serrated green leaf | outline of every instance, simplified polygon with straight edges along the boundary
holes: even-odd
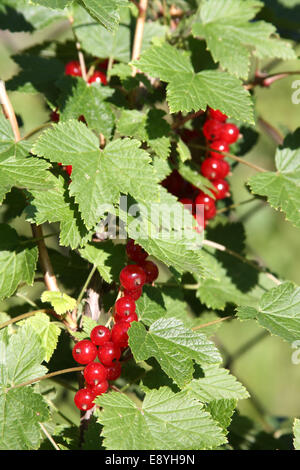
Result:
[[[221,430],[206,412],[202,408],[201,404],[181,393],[176,394],[166,387],[147,392],[141,408],[126,395],[114,392],[96,399],[97,403],[103,408],[98,420],[103,426],[104,445],[107,449],[122,450],[197,450],[214,448],[226,442]]]
[[[218,400],[213,400],[207,404],[206,409],[211,415],[214,420],[223,428],[227,435],[227,429],[231,422],[231,418],[233,414],[236,407],[237,402],[233,399],[222,399]]]
[[[178,166],[178,171],[184,179],[200,190],[214,198],[213,194],[210,190],[210,188],[214,188],[213,184],[206,178],[199,173],[199,170],[192,166],[191,162],[188,162],[184,164],[180,162]]]
[[[182,139],[179,138],[178,142],[177,143],[177,151],[179,155],[180,160],[184,163],[186,160],[190,160],[192,158],[190,150],[188,146],[184,143]]]
[[[31,285],[33,282],[38,256],[38,252],[37,247],[33,246],[20,245],[20,241],[15,230],[4,224],[0,224],[0,300],[11,296],[14,293],[21,282]]]
[[[277,172],[265,172],[256,174],[250,178],[249,183],[252,192],[262,196],[266,196],[270,205],[277,210],[283,211],[286,215],[286,219],[293,223],[296,227],[300,228],[300,138],[300,128],[295,133],[287,137],[284,142],[283,147],[278,147],[275,157]]]
[[[111,241],[106,242],[96,243],[87,245],[82,249],[80,251],[81,256],[96,266],[100,274],[107,283],[111,283],[113,280],[117,280],[119,276],[121,269],[125,266],[126,258],[125,250],[123,245],[116,245]]]
[[[40,337],[42,346],[45,350],[45,354],[44,358],[47,363],[49,361],[56,347],[61,330],[57,325],[50,321],[49,316],[43,313],[38,313],[32,317],[25,320],[25,323],[34,329],[38,336]]]
[[[294,442],[293,440],[295,450],[300,450],[300,419],[296,419],[295,418],[293,427],[294,437]]]
[[[163,45],[150,47],[141,57],[140,60],[133,63],[138,69],[154,77],[158,77],[163,81],[168,82],[167,91],[167,98],[171,113],[180,112],[189,112],[193,110],[197,111],[200,109],[205,110],[209,106],[214,109],[220,109],[230,117],[239,120],[254,124],[253,107],[249,93],[243,87],[241,81],[225,72],[220,72],[211,70],[195,73],[190,59],[187,54],[181,52],[174,47],[164,43]]]
[[[226,369],[213,365],[203,365],[202,368],[204,372],[204,377],[193,379],[185,388],[188,392],[192,396],[202,402],[208,403],[214,400],[231,399],[237,400],[241,399],[245,399],[249,397],[249,394],[243,385],[232,375]]]
[[[24,388],[12,389],[7,392],[0,389],[0,450],[29,450],[37,449],[42,439],[39,423],[43,423],[49,419],[49,413],[48,408],[42,396],[34,392],[32,388]]]
[[[108,206],[118,202],[121,193],[130,194],[141,202],[158,199],[158,187],[155,174],[148,155],[145,151],[140,149],[140,142],[128,139],[118,139],[108,144],[103,151],[99,149],[99,143],[97,137],[82,123],[72,120],[65,123],[59,123],[51,129],[44,132],[34,145],[33,152],[40,156],[44,156],[52,161],[73,165],[72,180],[70,187],[70,194],[74,196],[78,205],[87,228],[93,228],[107,209]]]
[[[199,15],[200,22],[195,22],[192,29],[194,36],[204,37],[215,61],[220,63],[220,65],[230,73],[242,78],[247,79],[249,73],[251,53],[253,52],[258,58],[270,58],[293,59],[297,57],[290,44],[279,40],[275,34],[276,28],[272,25],[263,21],[252,21],[257,12],[262,8],[263,3],[255,0],[228,0],[221,2],[218,0],[205,0],[201,3]]]
[[[3,114],[0,114],[0,162],[5,160],[11,157],[20,158],[24,158],[29,154],[30,148],[30,144],[24,141],[16,142],[9,120],[5,118]]]
[[[42,294],[41,298],[42,302],[50,302],[52,306],[56,313],[60,315],[64,314],[69,311],[72,311],[76,306],[76,300],[66,294],[59,291],[44,291]]]
[[[285,282],[280,285],[270,290],[262,296],[257,309],[244,307],[237,307],[237,315],[242,319],[249,319],[254,317],[254,313],[259,324],[270,331],[271,333],[279,336],[283,339],[291,343],[299,339],[300,327],[300,287],[296,286],[290,282]]]
[[[114,31],[118,24],[120,19],[119,12],[120,7],[128,4],[128,0],[101,0],[101,3],[97,0],[82,0],[82,3],[91,16],[95,19],[106,28],[110,31]]]
[[[136,361],[146,360],[150,357],[155,357],[166,374],[174,380],[179,386],[183,386],[192,380],[193,370],[193,359],[198,363],[217,363],[221,361],[221,357],[213,343],[207,339],[205,335],[194,332],[184,327],[182,322],[174,318],[165,319],[161,318],[154,322],[147,331],[141,323],[137,322],[132,323],[129,333],[129,343],[134,357]]]

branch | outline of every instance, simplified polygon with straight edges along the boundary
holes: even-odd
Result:
[[[61,450],[57,445],[52,437],[48,432],[44,426],[40,421],[39,424],[42,430],[48,439],[56,450]]]
[[[46,287],[50,291],[59,291],[56,278],[54,274],[53,268],[48,253],[44,240],[43,232],[41,226],[37,226],[36,224],[31,224],[33,236],[38,240],[37,242],[39,254],[39,258],[40,262],[44,275],[44,279]]]
[[[284,137],[282,135],[277,129],[262,118],[261,117],[258,119],[258,123],[262,128],[273,140],[277,145],[282,145],[284,141]]]
[[[236,317],[230,316],[226,316],[228,317],[223,317],[213,321],[209,322],[205,324],[202,324],[192,328],[193,331],[214,325],[230,319],[234,319]]]
[[[65,369],[47,374],[31,380],[24,382],[20,384],[14,385],[5,390],[7,391],[11,389],[18,388],[29,385],[33,384],[33,383],[47,379],[51,379],[51,377],[52,377],[63,374],[72,372],[76,372],[84,370],[85,366],[80,366],[76,367]]]
[[[246,89],[249,90],[253,89],[255,86],[268,87],[277,81],[292,75],[300,75],[300,71],[291,71],[279,73],[269,74],[258,71],[257,71],[254,79],[253,82],[246,85],[245,86]]]
[[[21,137],[15,113],[7,94],[4,81],[0,80],[0,103],[2,107],[4,114],[9,121],[11,125],[14,135],[16,143],[17,142],[21,140]]]
[[[15,323],[29,317],[39,313],[47,313],[51,314],[55,313],[51,310],[47,309],[39,309],[41,310],[37,310],[26,313],[13,318],[1,324],[0,325],[0,329],[1,329],[10,325],[11,324]]]
[[[204,114],[204,112],[203,110],[199,110],[199,111],[192,113],[188,114],[186,117],[179,119],[172,124],[172,129],[175,130],[181,127],[187,122],[190,120],[194,119],[203,114]]]
[[[146,14],[148,5],[148,0],[140,0],[138,6],[139,12],[136,24],[135,34],[134,38],[132,54],[132,61],[136,60],[139,58],[141,50],[142,44],[143,34],[144,30],[144,26],[146,18]],[[137,71],[136,67],[133,67],[132,76],[136,75]]]

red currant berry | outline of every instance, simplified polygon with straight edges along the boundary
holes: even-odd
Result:
[[[107,371],[107,380],[113,381],[119,378],[121,374],[121,365],[119,361],[115,361],[111,366],[106,367]]]
[[[148,254],[140,245],[136,244],[134,240],[133,239],[129,239],[126,245],[126,252],[128,257],[132,260],[138,262],[138,263],[143,261],[147,258]]]
[[[194,217],[197,223],[197,226],[195,228],[198,233],[202,233],[206,226],[206,221],[204,217],[203,216],[196,213],[195,212]]]
[[[55,123],[59,122],[60,117],[57,111],[57,110],[53,111],[52,111],[50,115],[50,120],[53,122],[57,122]]]
[[[199,193],[195,200],[195,202],[196,206],[202,204],[204,205],[204,217],[207,221],[208,220],[212,218],[216,215],[216,211],[215,202],[212,198],[204,193],[200,192],[202,193]]]
[[[115,314],[121,317],[125,318],[132,314],[136,312],[136,307],[135,302],[132,297],[128,296],[124,296],[116,301],[115,306]]]
[[[109,385],[107,381],[108,380],[104,380],[104,381],[97,384],[97,385],[87,387],[89,388],[94,395],[95,397],[104,394],[108,389]]]
[[[93,402],[95,398],[95,396],[91,390],[91,389],[87,388],[83,388],[78,390],[75,395],[74,398],[75,405],[81,410],[85,411],[90,409],[93,408],[94,404]]]
[[[185,209],[189,210],[192,214],[194,210],[194,203],[192,199],[190,198],[182,198],[178,200],[180,201],[178,202],[181,202],[185,207],[186,205]]]
[[[123,287],[128,290],[133,290],[144,285],[146,281],[146,274],[144,270],[140,266],[136,265],[132,264],[134,265],[128,265],[124,268],[122,270],[120,274],[120,281]]]
[[[211,157],[204,160],[201,166],[201,171],[202,175],[211,180],[219,178],[225,178],[228,174],[230,171],[230,166],[226,161],[221,159],[216,159]]]
[[[105,367],[101,364],[97,362],[91,362],[85,367],[84,372],[84,377],[86,382],[91,385],[97,385],[97,384],[106,380],[107,376],[107,372]]]
[[[209,116],[210,118],[221,122],[225,122],[228,118],[229,117],[225,114],[224,114],[219,110],[215,110],[211,108],[209,108]]]
[[[135,312],[125,317],[123,317],[119,315],[116,314],[115,316],[115,320],[117,323],[121,321],[125,321],[129,323],[132,323],[134,321],[138,321],[138,317],[136,313]]]
[[[142,287],[134,289],[131,290],[125,289],[124,290],[124,295],[129,296],[134,300],[136,301],[137,300],[141,297],[142,293]]]
[[[213,183],[213,184],[216,189],[216,191],[213,191],[214,194],[217,200],[226,198],[230,193],[229,192],[229,185],[227,181],[222,179],[217,179],[211,182]]]
[[[81,364],[87,364],[90,362],[94,361],[94,360],[97,356],[97,349],[96,347],[91,341],[87,340],[82,340],[78,342],[77,342],[73,348],[72,352],[74,360],[77,362]]]
[[[231,144],[235,143],[238,139],[239,135],[239,130],[237,126],[231,123],[226,123],[228,124],[224,124],[221,130],[220,136],[221,140],[225,141],[229,144]]]
[[[72,173],[72,165],[66,165],[65,168],[65,170],[70,177]]]
[[[221,153],[215,152],[214,150],[221,152],[225,152],[223,153],[229,152],[229,146],[226,142],[219,140],[212,142],[209,147],[213,150],[211,151],[210,149],[210,156],[215,158],[220,159],[224,158],[224,155]]]
[[[82,74],[80,64],[78,61],[70,61],[72,62],[68,62],[65,67],[65,73],[66,75],[77,76],[82,76]]]
[[[107,80],[106,76],[103,72],[99,71],[95,71],[93,75],[89,78],[88,82],[89,84],[94,83],[102,83],[103,85],[107,85]]]
[[[222,129],[224,125],[219,121],[211,119],[209,119],[204,123],[203,128],[203,133],[206,139],[210,141],[215,140],[220,138],[221,132]]]
[[[141,265],[144,270],[146,274],[146,283],[152,284],[158,277],[159,273],[159,271],[157,265],[153,262],[149,260],[147,260],[142,263],[141,264]]]
[[[101,347],[100,348],[98,352],[98,357],[100,361],[103,365],[108,366],[112,365],[115,361],[120,359],[121,353],[120,347],[112,342],[107,342]]]
[[[131,325],[129,322],[125,321],[120,321],[113,326],[112,331],[112,342],[117,345],[121,348],[125,348],[128,347],[128,334],[127,332]]]
[[[106,327],[102,325],[97,325],[97,326],[93,328],[90,334],[90,338],[93,344],[97,346],[101,346],[105,343],[110,341],[111,335],[111,334],[110,330]]]

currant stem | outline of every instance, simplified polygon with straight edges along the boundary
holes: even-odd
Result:
[[[25,386],[30,385],[39,381],[45,380],[55,376],[60,375],[67,373],[76,372],[84,370],[85,366],[77,366],[79,367],[68,368],[70,369],[65,369],[47,374],[43,376],[24,382],[20,384],[14,385],[8,388],[7,391],[15,388],[19,388]]]
[[[132,56],[132,61],[134,61],[138,59],[140,55],[142,44],[143,35],[146,16],[148,4],[148,0],[140,0],[138,6],[139,12],[136,24],[136,26],[133,45]],[[135,76],[137,72],[137,68],[133,66],[132,75],[133,76]]]
[[[277,145],[282,145],[284,141],[284,138],[280,132],[273,126],[262,118],[261,117],[258,119],[258,123],[266,133],[267,134],[268,134]]]
[[[44,236],[43,234],[42,227],[35,224],[31,224],[32,229],[33,237],[37,239],[38,248],[40,261],[44,276],[45,285],[49,291],[59,291],[56,278],[53,269],[48,253],[44,240]]]
[[[38,126],[27,133],[21,140],[25,140],[29,138],[33,135],[40,131],[41,130],[52,125],[52,122],[50,121]]]
[[[96,265],[93,265],[93,267],[90,272],[85,282],[84,286],[83,286],[79,295],[77,299],[77,305],[79,305],[90,282],[97,268]]]
[[[52,313],[52,311],[48,309],[39,309],[41,310],[37,310],[26,313],[13,318],[1,324],[0,325],[0,329],[4,328],[10,325],[11,324],[15,323],[24,319],[35,315],[39,313]]]
[[[16,143],[17,142],[21,141],[21,137],[19,128],[15,113],[12,105],[9,99],[6,91],[5,82],[2,80],[0,80],[0,103],[2,107],[4,114],[9,121],[11,125],[14,135]]]
[[[219,214],[224,213],[232,209],[234,209],[240,206],[256,201],[256,199],[254,196],[253,198],[243,201],[242,201],[238,203],[232,204],[228,206],[218,210],[217,211],[216,213]]]
[[[192,328],[193,332],[194,331],[207,327],[220,323],[224,321],[229,320],[235,318],[232,316],[226,316],[228,317],[223,317],[213,321],[209,322],[205,324],[202,324]]]
[[[56,450],[61,450],[57,445],[52,437],[48,432],[44,426],[40,421],[39,424],[42,430],[48,439]]]

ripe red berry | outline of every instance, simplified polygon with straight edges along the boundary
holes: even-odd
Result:
[[[84,388],[78,390],[75,395],[74,398],[75,405],[81,410],[85,411],[91,409],[94,405],[93,400],[94,402],[95,396],[93,392],[92,392],[90,388]]]
[[[117,300],[115,304],[115,314],[119,316],[119,317],[123,317],[125,318],[132,314],[136,312],[136,307],[135,302],[132,297],[128,296],[124,296]]]
[[[201,171],[202,175],[211,180],[219,178],[225,178],[228,174],[230,171],[230,166],[225,160],[221,159],[216,159],[211,157],[204,160],[201,166]]]
[[[86,382],[91,385],[96,385],[99,383],[103,382],[107,377],[107,372],[105,367],[101,364],[97,362],[91,362],[85,367],[84,372],[84,377]]]
[[[217,120],[221,122],[225,122],[228,118],[229,117],[225,114],[224,114],[219,110],[215,110],[211,108],[209,108],[209,116],[212,120],[213,119]]]
[[[121,374],[121,365],[119,361],[115,361],[111,366],[106,367],[107,371],[107,380],[113,381],[119,378]]]
[[[124,268],[122,270],[120,274],[120,281],[123,287],[128,290],[133,290],[144,285],[146,281],[146,274],[144,270],[140,266],[136,265],[132,264],[134,265],[128,265]]]
[[[101,346],[105,343],[110,341],[111,335],[111,334],[110,330],[106,327],[102,325],[97,325],[97,326],[93,328],[90,334],[90,338],[93,344],[97,346]]]
[[[213,191],[213,192],[217,200],[222,199],[223,199],[229,195],[229,185],[227,181],[222,179],[217,179],[213,181],[212,182],[216,189],[217,190]]]
[[[88,386],[88,390],[89,388],[95,397],[104,394],[108,389],[109,385],[107,381],[108,380],[105,380],[93,386]]]
[[[181,202],[185,207],[186,205],[185,209],[189,210],[192,214],[194,210],[194,203],[192,199],[190,198],[182,198],[178,200]]]
[[[74,360],[77,362],[81,364],[87,364],[90,362],[94,361],[94,360],[97,356],[97,349],[96,347],[91,341],[87,340],[82,340],[78,342],[77,342],[73,348],[72,352]]]
[[[59,122],[60,117],[57,111],[57,108],[56,110],[51,112],[50,116],[50,120],[53,122],[57,122],[55,123]]]
[[[211,119],[209,119],[204,123],[203,128],[203,133],[206,138],[206,139],[210,141],[219,139],[221,134],[221,129],[223,128],[224,124],[219,121]]]
[[[70,177],[72,173],[72,165],[66,165],[65,168],[65,170]]]
[[[225,141],[229,144],[233,144],[234,143],[238,140],[239,134],[239,130],[237,126],[231,123],[228,123],[224,124],[221,130],[220,136],[221,140]]]
[[[197,226],[195,228],[198,233],[202,233],[206,226],[206,221],[202,214],[198,214],[196,213],[195,212],[194,217],[197,223]]]
[[[142,263],[141,262],[141,266],[144,270],[146,274],[146,283],[152,284],[150,283],[152,283],[158,278],[159,272],[157,265],[153,262],[149,260],[147,260]]]
[[[120,321],[113,326],[112,331],[112,342],[117,345],[121,348],[126,348],[128,345],[128,334],[127,332],[131,325],[129,322],[125,321]]]
[[[126,245],[126,251],[127,255],[130,259],[139,263],[143,261],[147,258],[148,254],[140,245],[136,244],[134,240],[133,239],[129,239]]]
[[[219,159],[223,159],[224,157],[224,155],[220,153],[219,153],[215,151],[224,152],[229,152],[229,146],[227,142],[220,140],[215,140],[217,141],[213,141],[209,146],[212,151],[210,149],[210,156]]]
[[[129,296],[134,300],[136,301],[137,300],[141,297],[142,293],[142,287],[139,287],[139,288],[128,290],[129,289],[124,289],[124,295]]]
[[[115,361],[120,359],[121,353],[120,347],[112,342],[108,342],[101,346],[98,352],[98,357],[101,363],[106,366],[111,366]]]
[[[81,70],[80,63],[77,61],[69,61],[65,66],[65,73],[66,75],[77,76],[82,76],[82,72]]]
[[[99,71],[95,71],[91,77],[89,78],[88,82],[89,84],[94,83],[102,83],[103,85],[107,85],[107,80],[106,76],[103,72]]]
[[[200,192],[196,198],[195,201],[196,206],[202,204],[204,205],[204,217],[207,221],[208,220],[212,218],[216,215],[216,211],[215,202],[210,196],[204,193]]]

